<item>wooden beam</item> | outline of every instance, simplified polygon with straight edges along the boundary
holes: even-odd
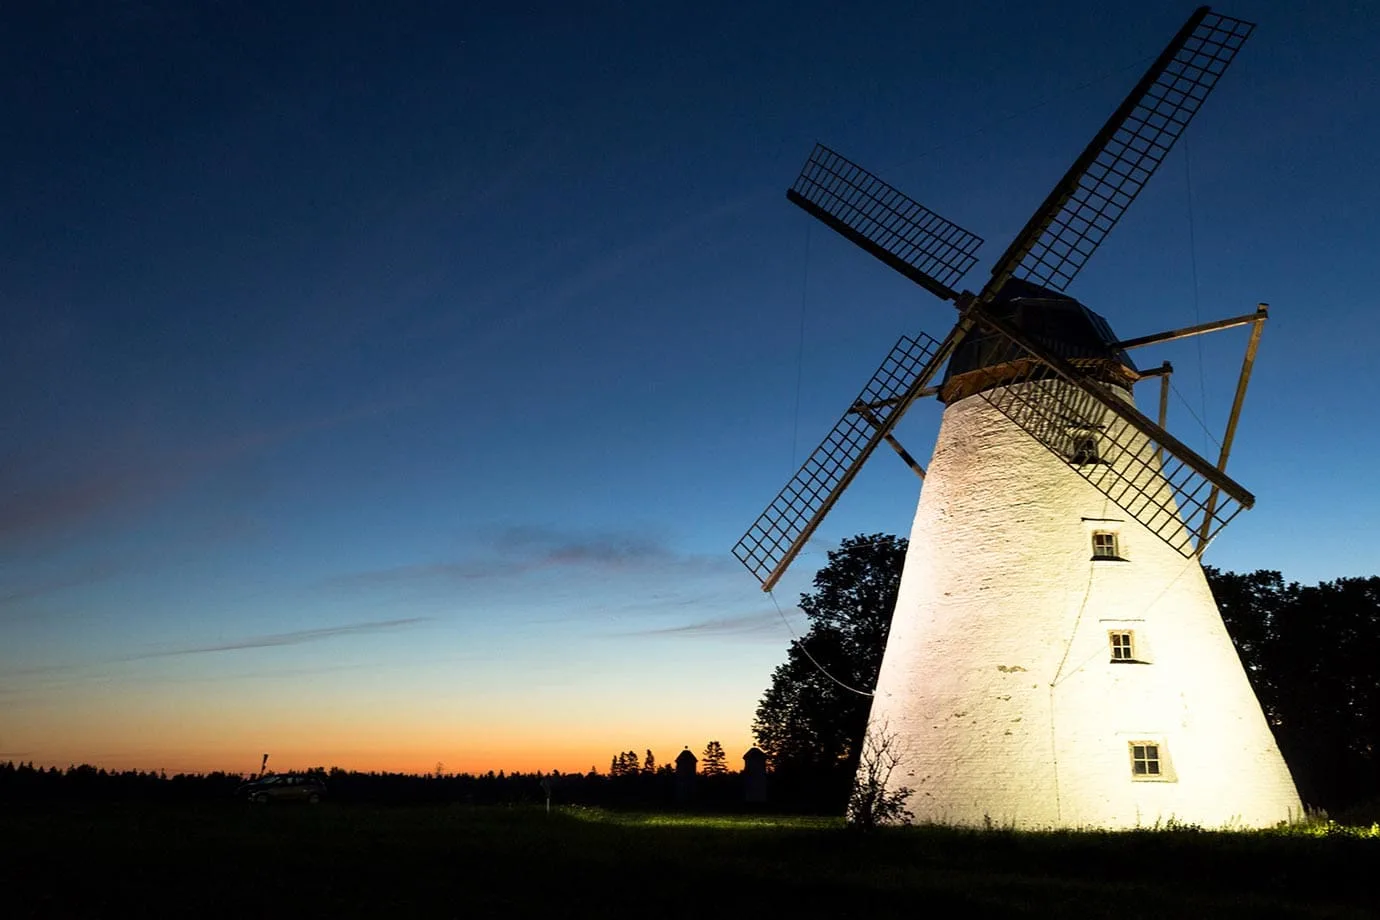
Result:
[[[1169,375],[1174,373],[1174,366],[1166,360],[1159,368],[1159,407],[1159,427],[1168,430],[1165,422],[1169,422]]]
[[[1163,361],[1160,367],[1147,370],[1138,370],[1136,382],[1150,378],[1159,377],[1160,381],[1158,424],[1161,429],[1167,429],[1167,420],[1168,398],[1170,386],[1170,376],[1173,371],[1173,365],[1168,361]],[[1164,458],[1164,452],[1162,448],[1157,448],[1156,453],[1157,462],[1163,468]]]
[[[885,436],[886,442],[891,446],[900,457],[918,476],[921,480],[925,480],[925,470],[891,434]]]
[[[1268,316],[1268,304],[1258,304],[1231,411],[1219,454],[1218,470],[1224,472],[1226,467],[1257,351],[1264,323]],[[1205,549],[1207,534],[1215,508],[1218,492],[1215,484],[1209,495],[1203,524],[1200,530],[1197,552],[1200,556]]]
[[[1113,347],[1127,350],[1153,344],[1157,344],[1256,322],[1262,318],[1260,314],[1267,311],[1267,305],[1261,304],[1255,313],[1225,319],[1169,331],[1116,342]]]
[[[925,470],[888,430],[882,437],[885,441],[912,470],[923,481],[925,477]],[[861,415],[876,428],[881,428],[882,424],[872,411],[870,406],[859,403],[854,405],[853,410]]]
[[[926,273],[908,263],[791,188],[787,193],[788,200],[804,210],[856,245],[896,271],[942,299],[957,301],[959,294]]]
[[[928,398],[937,394],[940,388],[932,386],[927,386],[919,389],[912,398],[902,396],[894,397],[865,404],[855,405],[854,411],[858,411],[862,408],[873,410],[898,405],[904,400],[911,402],[919,399]],[[869,418],[873,425],[877,424],[873,419]]]
[[[1173,372],[1173,368],[1171,362],[1165,361],[1160,367],[1147,370],[1140,370],[1136,371],[1136,382],[1155,377],[1164,377]]]

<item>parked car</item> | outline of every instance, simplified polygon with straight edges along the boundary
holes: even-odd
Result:
[[[324,796],[326,791],[324,782],[313,776],[290,774],[272,774],[244,783],[237,789],[237,795],[251,802],[262,804],[284,801],[297,801],[318,804]]]

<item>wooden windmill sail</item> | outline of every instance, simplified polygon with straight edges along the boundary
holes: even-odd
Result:
[[[787,198],[912,281],[958,307],[957,322],[940,341],[922,334],[902,337],[843,417],[737,544],[733,552],[770,591],[877,446],[888,442],[925,479],[872,712],[871,730],[892,733],[903,759],[891,782],[917,790],[910,806],[922,819],[968,824],[1127,826],[1168,818],[1207,824],[1266,824],[1298,816],[1298,797],[1216,609],[1197,558],[1215,535],[1255,498],[1224,471],[1265,312],[1120,341],[1103,318],[1064,292],[1167,155],[1254,27],[1204,7],[1195,11],[1000,256],[979,293],[954,288],[976,261],[980,238],[922,206],[831,149],[817,145]],[[1247,323],[1253,329],[1218,463],[1205,460],[1164,429],[1164,396],[1158,423],[1134,407],[1133,384],[1171,369],[1138,370],[1125,352],[1130,349]],[[915,401],[931,394],[947,405],[928,474],[895,441],[891,431]]]

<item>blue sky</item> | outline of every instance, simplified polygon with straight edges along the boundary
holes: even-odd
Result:
[[[840,8],[819,4],[432,6],[80,4],[4,14],[5,221],[0,222],[0,378],[7,396],[0,409],[0,756],[144,766],[251,769],[263,747],[291,762],[413,768],[586,767],[620,750],[748,746],[752,711],[791,635],[729,548],[827,429],[901,332],[946,332],[953,311],[812,221],[783,199],[812,143],[824,141],[988,242],[965,286],[979,288],[988,266],[1191,9],[1178,3],[1061,3],[1052,7],[984,3]],[[1230,469],[1259,502],[1216,540],[1206,560],[1227,569],[1275,568],[1302,582],[1380,572],[1374,489],[1377,235],[1378,12],[1362,5],[1241,2],[1220,10],[1261,24],[1178,147],[1071,290],[1127,337],[1272,305]],[[1175,362],[1171,431],[1210,456],[1225,422],[1246,333],[1238,330],[1136,354],[1141,363]],[[888,453],[870,462],[776,594],[798,630],[794,601],[830,545],[856,532],[908,532],[916,479]],[[932,402],[913,409],[897,433],[925,463],[940,414]]]

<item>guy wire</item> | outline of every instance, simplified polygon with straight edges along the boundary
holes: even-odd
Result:
[[[806,222],[804,248],[797,356],[797,369],[793,418],[790,473],[794,473],[796,464],[801,396],[803,381],[803,353],[805,341],[806,308],[807,304],[811,222]]]
[[[1189,238],[1190,260],[1193,293],[1194,320],[1195,324],[1201,324],[1199,281],[1196,254],[1195,217],[1193,202],[1193,191],[1191,179],[1191,162],[1188,136],[1186,132],[1182,138],[1184,155]],[[1207,425],[1203,420],[1207,417],[1203,343],[1203,336],[1195,336],[1202,417],[1199,422],[1207,433]]]
[[[803,639],[797,636],[794,630],[776,598],[774,591],[768,591],[769,594],[778,613],[791,635],[796,645],[819,672],[831,681],[843,689],[864,697],[873,697],[875,693],[862,691],[847,684],[835,677],[817,661],[809,651]]]

